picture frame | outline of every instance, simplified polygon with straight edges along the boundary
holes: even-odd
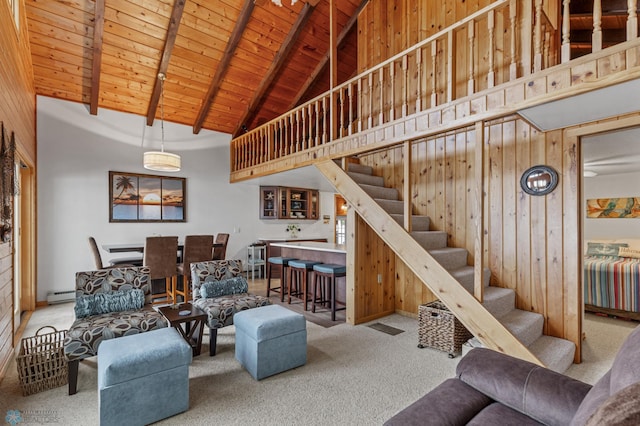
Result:
[[[109,222],[186,222],[186,178],[123,172],[109,171]]]

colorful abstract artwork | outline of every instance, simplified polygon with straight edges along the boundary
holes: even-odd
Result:
[[[627,198],[614,198],[592,199],[587,200],[587,218],[640,218],[640,197],[629,197]]]

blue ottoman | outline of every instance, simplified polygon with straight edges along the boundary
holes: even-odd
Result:
[[[307,342],[306,321],[303,315],[294,312],[279,305],[270,305],[238,312],[234,316],[234,323],[236,331],[235,357],[246,370],[257,380],[306,364]]]
[[[185,411],[189,405],[189,374],[188,367],[192,360],[192,350],[190,346],[174,328],[170,327],[103,341],[100,346],[98,354],[98,381],[100,425],[146,425]]]

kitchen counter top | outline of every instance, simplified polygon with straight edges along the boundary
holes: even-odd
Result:
[[[324,252],[339,253],[346,253],[346,245],[325,242],[309,241],[305,242],[285,242],[279,243],[275,242],[271,243],[272,246],[289,249],[308,250]]]

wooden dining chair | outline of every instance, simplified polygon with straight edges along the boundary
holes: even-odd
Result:
[[[120,268],[137,266],[141,266],[142,262],[142,258],[138,257],[117,258],[109,260],[109,265],[104,265],[101,254],[98,247],[97,243],[94,237],[90,236],[88,239],[89,243],[94,259],[96,269],[99,270],[103,269]]]
[[[190,301],[190,284],[191,280],[190,267],[191,263],[206,261],[210,260],[214,238],[213,235],[187,235],[184,242],[182,262],[177,265],[177,274],[182,277],[181,282],[183,287],[176,289],[176,294],[182,296],[184,302]]]
[[[150,280],[154,280],[165,279],[164,291],[152,295],[154,304],[176,303],[177,267],[178,236],[161,236],[159,237],[147,237],[145,242],[144,255],[144,266],[150,267]]]
[[[225,260],[226,256],[227,245],[229,238],[229,233],[217,233],[215,243],[223,245],[219,247],[214,247],[213,250],[211,260]]]

